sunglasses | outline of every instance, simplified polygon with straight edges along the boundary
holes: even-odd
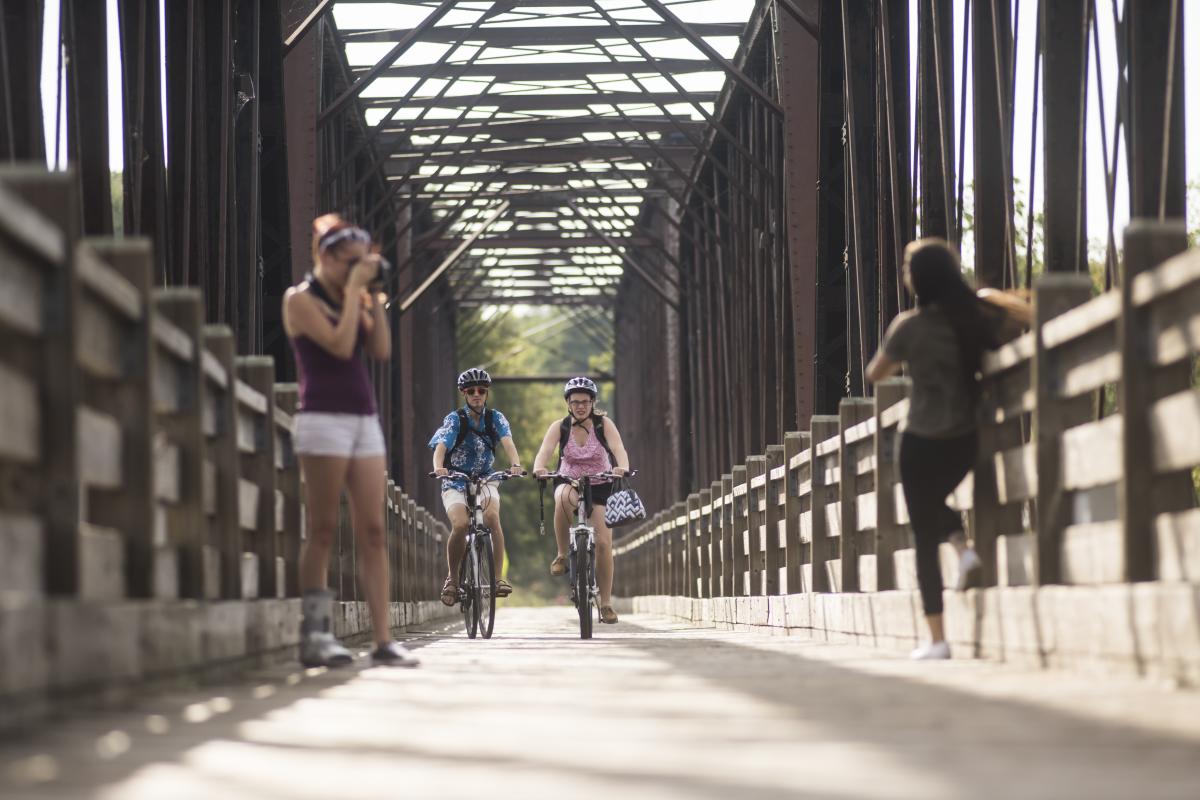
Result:
[[[472,387],[464,390],[464,394],[468,396],[486,396],[489,390],[485,387]]]

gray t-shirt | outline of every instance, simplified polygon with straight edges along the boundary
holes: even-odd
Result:
[[[912,382],[912,389],[907,420],[901,428],[915,434],[932,438],[950,438],[970,432],[976,427],[976,409],[963,372],[956,334],[946,316],[935,307],[927,306],[901,313],[893,321],[886,332],[882,345],[883,352],[893,361],[906,363]]]

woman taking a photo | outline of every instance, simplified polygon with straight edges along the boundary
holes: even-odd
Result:
[[[374,630],[373,664],[413,667],[419,662],[391,637],[389,619],[389,573],[384,522],[386,448],[364,355],[378,361],[390,358],[391,343],[383,295],[373,295],[370,289],[379,272],[382,258],[371,250],[370,235],[333,213],[313,220],[313,271],[284,295],[283,323],[293,347],[298,372],[299,407],[295,420],[295,448],[305,478],[307,538],[301,557],[300,580],[303,598],[300,657],[304,666],[337,666],[349,664],[353,656],[332,634],[333,593],[326,586],[328,564],[338,525],[338,509],[343,488],[348,496],[356,544],[359,575],[366,593]]]
[[[867,378],[876,384],[906,366],[912,382],[909,410],[899,436],[899,472],[915,540],[917,579],[932,641],[911,653],[914,659],[947,659],[951,654],[943,630],[943,585],[938,556],[940,542],[949,541],[959,554],[958,589],[965,589],[971,575],[982,567],[980,558],[967,542],[960,514],[947,506],[946,499],[976,462],[978,377],[984,352],[999,346],[1030,321],[1030,310],[1020,299],[997,292],[974,293],[963,278],[957,253],[945,240],[927,237],[910,243],[905,250],[903,280],[916,299],[916,308],[899,314],[892,322],[877,353],[867,367]]]

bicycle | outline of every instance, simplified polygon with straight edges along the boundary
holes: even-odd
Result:
[[[608,471],[593,475],[585,475],[574,478],[555,472],[544,473],[541,478],[543,487],[546,480],[563,479],[580,494],[580,501],[576,509],[577,519],[576,524],[570,527],[568,534],[568,576],[571,600],[578,612],[581,639],[592,639],[593,625],[592,609],[595,608],[598,617],[600,610],[600,597],[595,568],[595,530],[588,522],[592,508],[591,491],[593,478],[610,479],[620,477]],[[622,477],[633,477],[637,471],[629,470]]]
[[[496,595],[496,576],[491,532],[483,523],[483,506],[477,501],[480,493],[488,483],[500,483],[519,476],[507,472],[497,471],[485,476],[473,477],[457,470],[449,470],[446,476],[431,471],[428,476],[440,479],[457,478],[465,481],[469,523],[466,538],[466,550],[459,567],[457,599],[461,607],[468,638],[475,639],[478,631],[486,639],[491,638],[494,626]]]

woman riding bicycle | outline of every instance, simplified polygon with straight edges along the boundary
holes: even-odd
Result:
[[[611,419],[595,408],[597,385],[588,377],[573,377],[565,383],[564,392],[568,413],[566,417],[549,426],[534,462],[534,476],[540,478],[547,474],[546,464],[556,445],[560,448],[559,476],[556,480],[554,524],[557,554],[550,566],[551,574],[557,576],[566,573],[569,528],[580,501],[580,493],[571,485],[569,479],[609,472],[619,477],[629,470],[629,460],[619,432]],[[591,489],[592,506],[588,518],[595,531],[597,552],[597,575],[600,594],[601,621],[611,624],[617,622],[617,614],[610,604],[614,570],[611,530],[604,520],[605,505],[612,491],[611,479],[593,479]]]

